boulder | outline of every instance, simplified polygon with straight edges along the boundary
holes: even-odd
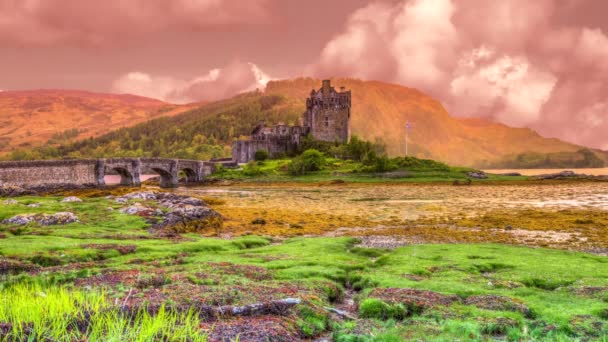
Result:
[[[152,200],[157,200],[157,195],[158,193],[151,191],[145,191],[141,192],[135,192],[124,195],[116,198],[116,200],[120,199],[133,200],[137,199],[142,200],[149,200],[154,201]]]
[[[32,222],[34,222],[44,226],[55,225],[63,225],[76,222],[79,222],[78,217],[74,214],[70,212],[58,212],[54,214],[23,214],[17,215],[3,221],[2,222],[3,224],[26,225]]]
[[[140,203],[136,203],[132,205],[121,209],[120,210],[121,213],[125,213],[131,215],[138,215],[145,212],[147,213],[151,213],[155,211],[155,209],[144,206]]]
[[[33,208],[37,208],[40,207],[40,203],[30,203],[32,204],[28,204],[27,207]]]
[[[66,197],[60,202],[82,202],[82,199],[79,198],[74,196],[68,196],[70,197]]]
[[[17,201],[13,199],[9,199],[4,201],[3,200],[3,204],[8,205],[13,205],[18,204],[18,201]]]
[[[221,219],[221,215],[212,209],[207,207],[197,206],[190,206],[184,207],[176,208],[166,214],[163,220],[160,224],[162,226],[171,226],[179,224],[187,224],[193,221],[205,221],[211,219]]]
[[[467,177],[475,179],[486,179],[488,178],[484,171],[472,171],[466,173]]]

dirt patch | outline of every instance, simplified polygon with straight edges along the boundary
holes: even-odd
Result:
[[[455,295],[447,295],[432,291],[403,288],[376,288],[369,295],[369,297],[379,299],[391,303],[402,303],[410,306],[414,306],[420,308],[428,308],[436,306],[445,306],[453,303],[459,301],[459,297]]]
[[[209,334],[208,341],[213,342],[226,342],[238,340],[242,341],[261,342],[273,341],[280,342],[302,341],[294,324],[294,318],[287,317],[267,316],[236,318],[214,322],[201,324],[201,329]]]
[[[104,251],[109,250],[115,250],[117,251],[122,255],[130,254],[135,252],[137,247],[136,245],[129,245],[109,244],[85,244],[80,246],[83,248],[92,249],[96,249]]]
[[[40,267],[36,265],[15,260],[8,259],[0,259],[0,275],[12,275],[17,274],[23,272],[28,272],[38,270]]]
[[[273,278],[273,272],[265,268],[257,266],[249,265],[238,265],[227,262],[222,262],[218,263],[208,263],[209,266],[215,270],[217,270],[223,274],[236,275],[242,276],[249,279],[257,281],[269,280]]]
[[[463,303],[467,305],[472,305],[482,309],[500,311],[508,311],[519,312],[527,316],[529,316],[531,313],[530,309],[520,300],[508,297],[495,295],[480,295],[468,297]]]

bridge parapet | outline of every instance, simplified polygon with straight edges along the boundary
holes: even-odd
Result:
[[[195,160],[155,158],[110,158],[106,159],[56,160],[22,161],[0,162],[0,181],[25,186],[56,185],[105,185],[105,174],[118,174],[121,178],[120,184],[130,186],[139,186],[141,182],[141,175],[155,173],[160,175],[160,187],[177,187],[179,180],[179,173],[183,172],[188,183],[202,182],[205,177],[214,171],[213,163]]]

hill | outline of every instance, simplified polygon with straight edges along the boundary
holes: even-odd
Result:
[[[440,160],[455,165],[485,167],[497,165],[517,168],[519,159],[528,161],[530,153],[541,160],[550,160],[552,156],[559,156],[560,161],[581,161],[588,157],[583,147],[556,139],[548,139],[527,128],[515,128],[481,119],[452,118],[439,102],[415,89],[376,81],[364,81],[353,79],[334,79],[331,84],[352,90],[352,133],[368,140],[380,139],[386,143],[388,152],[393,156],[404,154],[405,122],[410,121],[413,126],[409,135],[409,150],[412,155]],[[298,122],[300,115],[304,110],[304,101],[311,89],[320,87],[320,80],[308,78],[299,78],[293,80],[271,81],[264,92],[256,91],[197,107],[175,116],[158,118],[132,127],[120,129],[100,137],[63,145],[58,148],[16,157],[21,158],[35,157],[82,156],[155,156],[205,159],[230,155],[230,142],[235,137],[248,134],[256,123],[263,119],[270,124],[281,122],[292,124]],[[606,153],[595,150],[591,154],[602,163],[606,160]],[[542,167],[542,162],[533,165]]]
[[[15,147],[26,148],[49,143],[64,143],[70,140],[99,136],[118,128],[129,126],[162,116],[174,115],[190,108],[182,106],[172,105],[158,100],[132,95],[104,94],[75,90],[30,90],[26,91],[0,91],[0,153],[5,153]]]

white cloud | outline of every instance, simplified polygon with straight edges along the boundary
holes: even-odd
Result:
[[[210,69],[207,74],[188,80],[178,79],[170,77],[154,76],[141,72],[130,72],[120,77],[112,83],[112,92],[127,93],[160,99],[172,103],[186,103],[200,101],[211,101],[229,97],[237,93],[260,89],[264,89],[266,85],[272,78],[261,70],[258,66],[252,63],[242,63],[236,62],[221,68]]]

